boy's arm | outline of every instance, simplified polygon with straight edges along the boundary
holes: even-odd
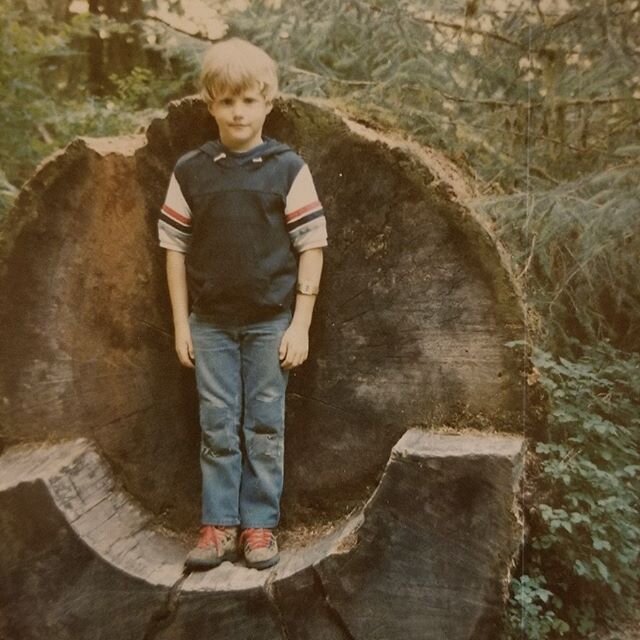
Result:
[[[175,338],[175,348],[180,362],[184,367],[194,368],[194,354],[188,318],[189,312],[185,260],[185,253],[168,249],[166,259],[167,279],[172,309]]]
[[[279,355],[282,368],[289,369],[299,366],[307,359],[309,345],[308,334],[315,303],[316,295],[298,293],[296,297],[295,311],[290,325],[283,336],[279,351]],[[314,248],[302,252],[299,257],[298,272],[298,282],[317,290],[319,286],[323,263],[323,248]]]

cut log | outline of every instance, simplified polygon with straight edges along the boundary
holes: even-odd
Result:
[[[472,192],[454,167],[438,154],[375,132],[323,106],[294,99],[279,100],[268,121],[266,133],[292,145],[309,162],[327,213],[330,240],[322,289],[312,331],[310,360],[292,376],[288,398],[284,524],[335,516],[362,502],[376,485],[393,444],[412,425],[441,425],[513,430],[520,422],[520,362],[504,343],[521,337],[523,316],[518,291],[486,224],[467,206]],[[1,436],[3,443],[89,437],[112,464],[119,481],[162,522],[178,530],[198,523],[199,489],[197,408],[192,373],[180,368],[175,357],[162,251],[156,245],[156,219],[175,160],[216,133],[202,101],[189,98],[170,106],[167,116],[153,122],[144,136],[103,140],[78,140],[44,164],[22,192],[2,231],[0,364]]]
[[[82,440],[61,444],[10,448],[0,459],[0,636],[9,640],[94,640],[190,640],[201,637],[216,640],[387,640],[394,637],[412,640],[496,640],[509,567],[519,539],[514,493],[522,464],[522,439],[504,436],[439,435],[412,428],[395,446],[378,488],[362,512],[343,522],[332,534],[301,550],[284,549],[280,565],[262,572],[226,562],[213,571],[181,576],[185,549],[179,541],[155,529],[153,516],[121,491],[109,468],[93,446]]]

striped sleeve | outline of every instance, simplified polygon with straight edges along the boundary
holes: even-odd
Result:
[[[164,204],[162,206],[158,222],[158,231],[159,243],[161,247],[183,253],[188,251],[191,234],[192,217],[190,208],[184,197],[179,184],[174,174],[172,174]]]
[[[327,239],[326,222],[323,209],[317,194],[309,168],[305,163],[294,180],[286,199],[285,217],[286,225],[293,247],[297,253],[310,249],[327,246]]]

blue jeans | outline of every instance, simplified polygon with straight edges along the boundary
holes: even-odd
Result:
[[[203,317],[191,313],[190,324],[195,356],[196,379],[199,397],[199,410],[202,435],[200,458],[203,485],[202,496],[202,524],[240,525],[244,528],[276,527],[279,520],[279,506],[283,483],[285,394],[289,373],[280,367],[278,352],[281,339],[290,322],[290,313],[286,312],[268,320],[240,326],[220,326]]]

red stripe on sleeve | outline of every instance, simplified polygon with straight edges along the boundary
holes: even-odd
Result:
[[[189,227],[191,223],[190,219],[184,216],[165,204],[162,207],[162,211],[170,217],[182,224]]]
[[[289,213],[285,217],[285,222],[289,223],[306,214],[319,209],[323,206],[321,204],[318,200],[303,207]]]

